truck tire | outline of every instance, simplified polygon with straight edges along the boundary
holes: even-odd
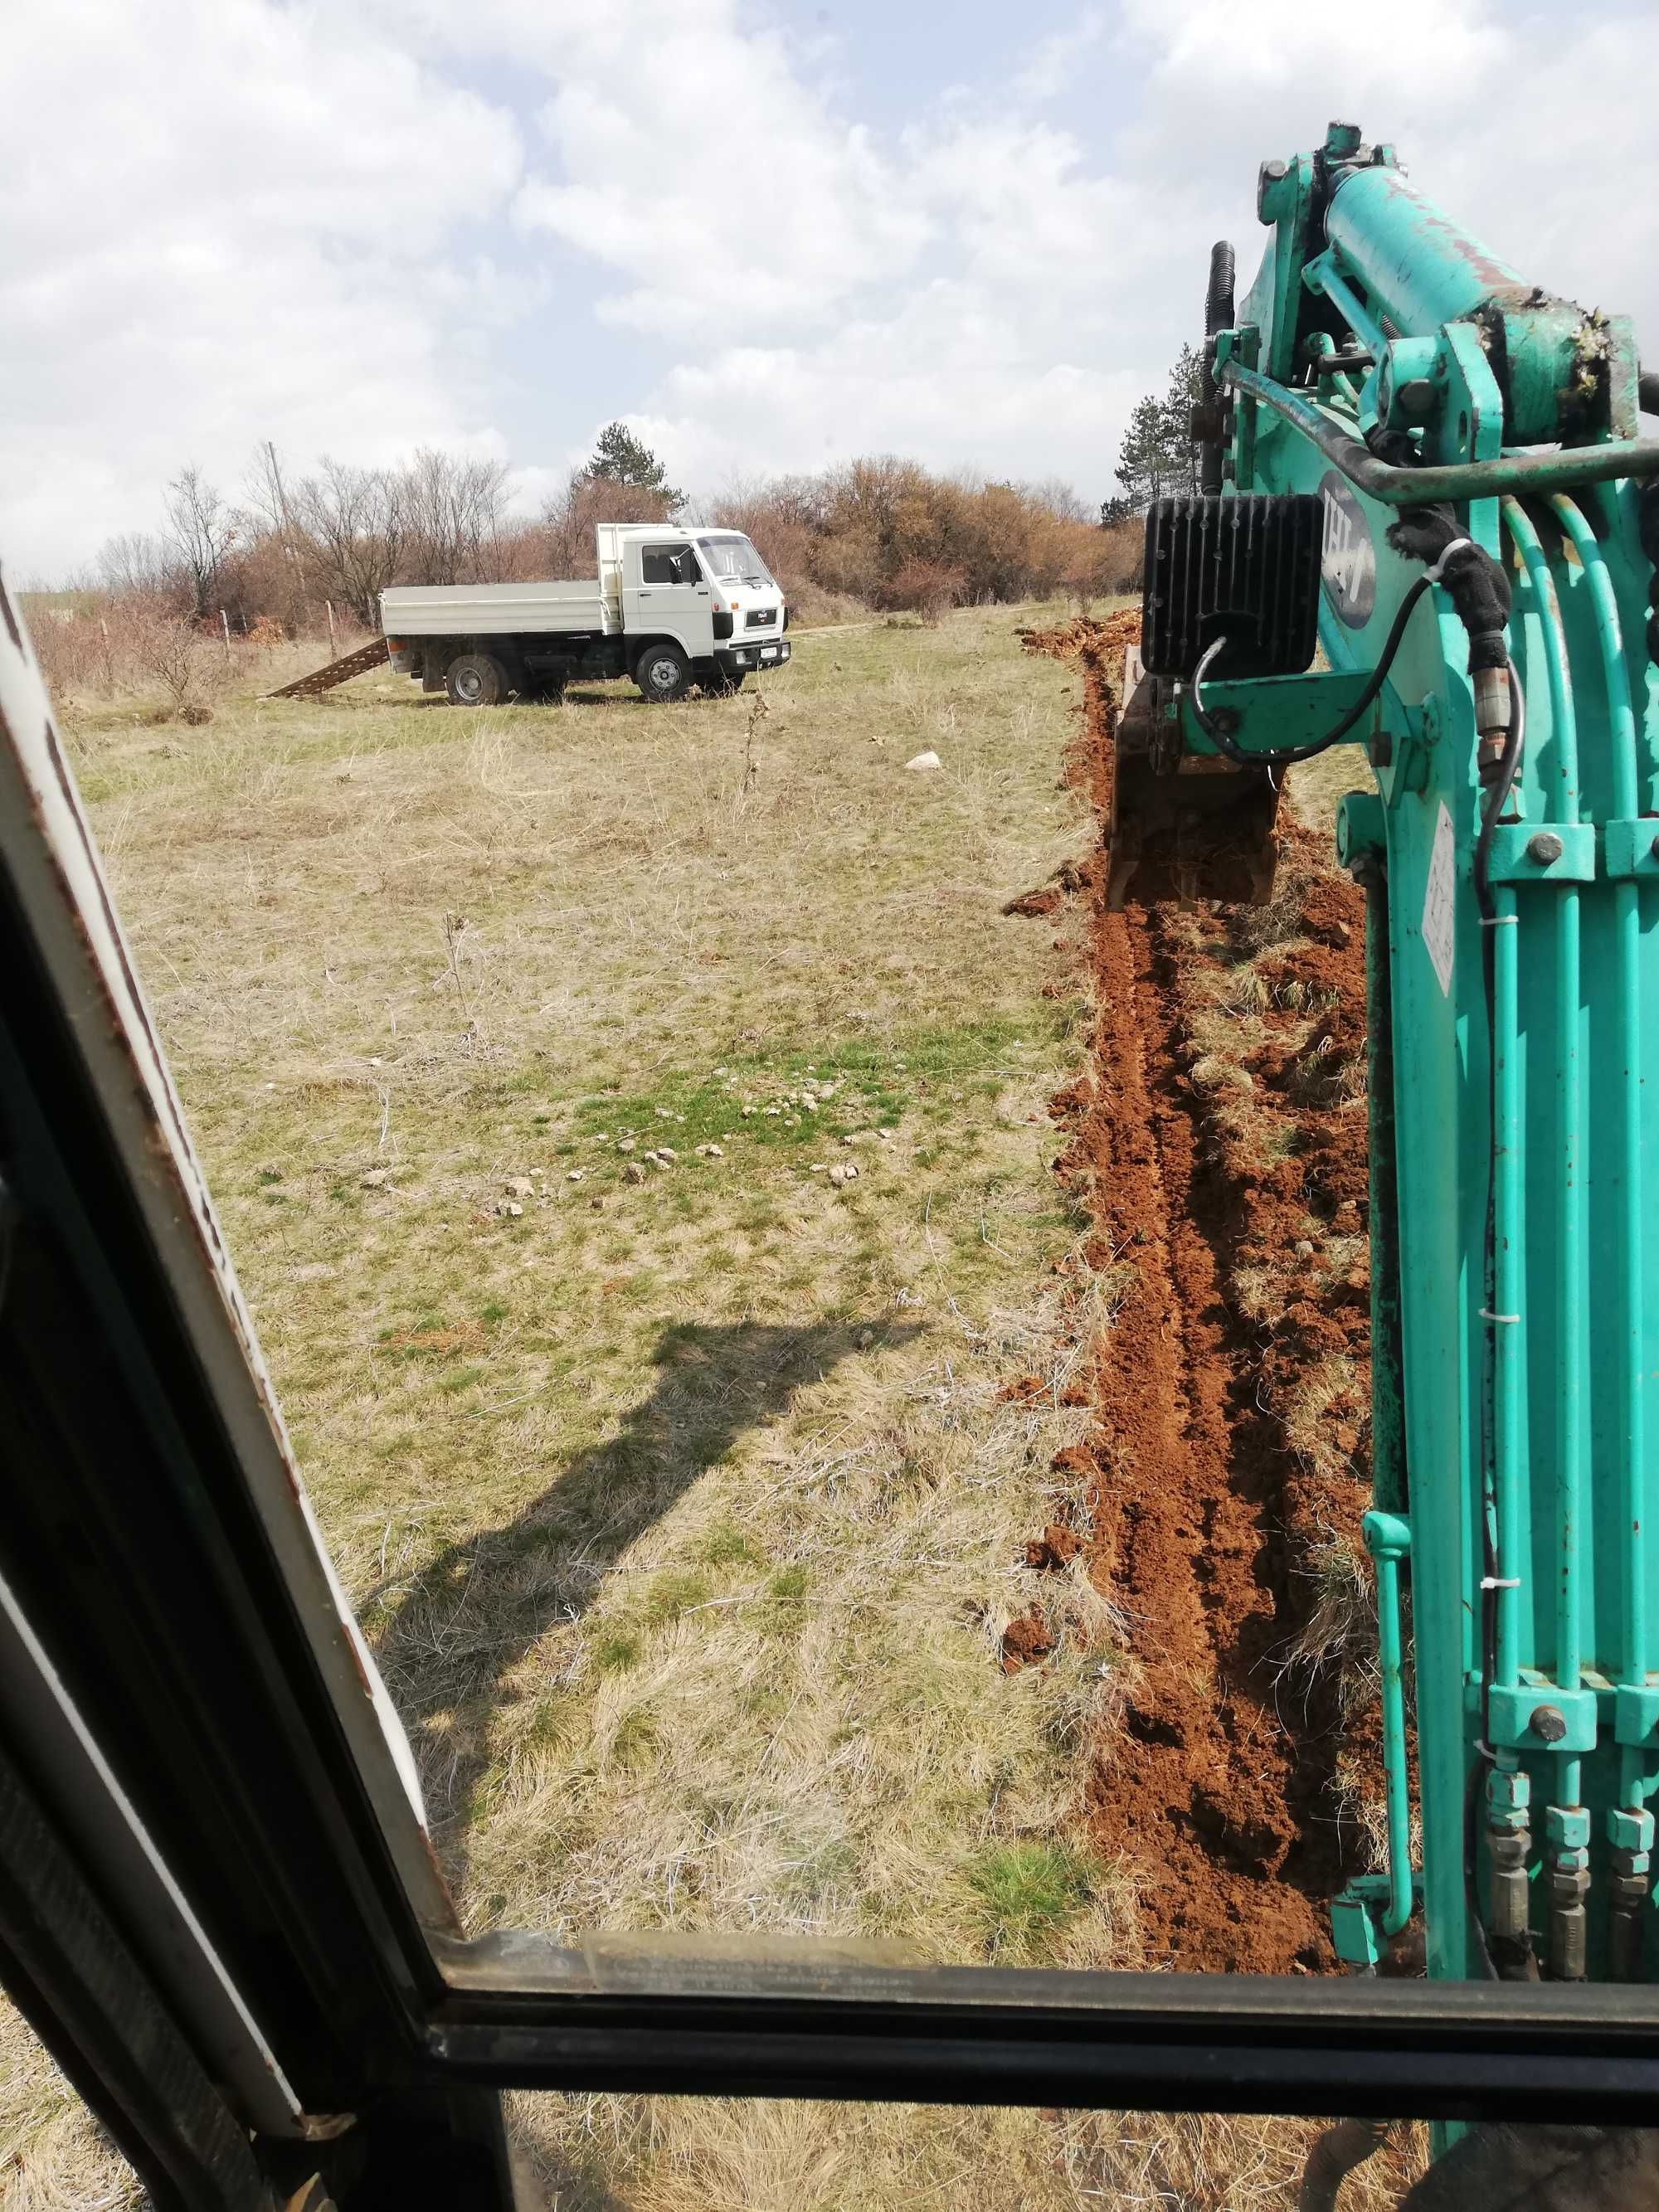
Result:
[[[505,700],[509,688],[508,674],[500,661],[489,653],[466,653],[452,659],[446,672],[446,689],[451,702],[465,707],[491,706]]]
[[[747,671],[727,672],[714,666],[701,687],[711,696],[722,696],[735,694],[742,689]]]
[[[693,673],[690,661],[681,647],[672,641],[662,641],[647,645],[635,665],[634,678],[643,696],[652,702],[665,703],[681,699],[690,687]]]

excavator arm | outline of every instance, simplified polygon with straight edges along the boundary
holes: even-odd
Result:
[[[1204,400],[1194,418],[1205,493],[1156,505],[1148,523],[1141,661],[1127,669],[1110,845],[1114,898],[1265,898],[1273,884],[1275,811],[1285,771],[1336,744],[1364,752],[1336,827],[1338,857],[1367,887],[1370,939],[1375,1504],[1364,1523],[1380,1608],[1388,1862],[1336,1901],[1338,1952],[1364,1972],[1419,1920],[1431,1977],[1565,1982],[1648,1979],[1656,1966],[1650,1895],[1659,1748],[1659,1544],[1650,1538],[1659,1468],[1659,1280],[1648,1225],[1659,1150],[1659,443],[1638,436],[1643,386],[1632,325],[1534,287],[1434,208],[1409,184],[1392,150],[1339,123],[1316,150],[1262,167],[1256,210],[1272,235],[1255,284],[1235,305],[1230,246],[1212,257]],[[1414,1712],[1407,1715],[1402,1656],[1414,1644]]]

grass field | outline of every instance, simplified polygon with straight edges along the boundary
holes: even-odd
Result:
[[[436,1838],[471,1928],[772,1930],[867,1940],[930,1960],[1134,1964],[1133,1895],[1079,1844],[1069,1815],[1127,1673],[1109,1606],[1080,1571],[1039,1573],[1024,1548],[1055,1510],[1051,1460],[1087,1423],[1071,1386],[1112,1302],[1054,1176],[1048,1095],[1077,1069],[1079,971],[1046,923],[1000,912],[1083,848],[1091,830],[1060,772],[1073,698],[1066,669],[1021,654],[1012,610],[800,635],[791,666],[735,699],[648,709],[629,686],[580,688],[562,705],[466,714],[374,678],[307,703],[229,695],[200,729],[71,702],[66,729],[138,961],[325,1530],[414,1738]],[[1283,2124],[1060,2122],[1037,2113],[550,2097],[518,2106],[559,2207],[1263,2205],[1284,2201],[1307,2137]],[[0,2130],[13,2203],[125,2203],[131,2187],[13,2021]],[[1054,1646],[1045,1665],[1003,1673],[1003,1632],[1035,1606]]]

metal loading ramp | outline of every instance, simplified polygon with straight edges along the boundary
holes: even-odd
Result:
[[[271,699],[301,698],[318,696],[386,661],[388,657],[386,639],[382,637],[266,696]]]

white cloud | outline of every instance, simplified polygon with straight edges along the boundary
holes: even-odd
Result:
[[[1,58],[14,125],[0,143],[0,367],[9,396],[0,432],[0,525],[15,561],[44,565],[153,515],[157,486],[186,453],[231,475],[254,440],[270,434],[302,462],[323,450],[375,459],[435,439],[503,449],[503,409],[538,429],[516,442],[520,502],[560,477],[602,386],[686,483],[808,466],[873,447],[1000,474],[1066,475],[1101,495],[1126,412],[1196,327],[1210,241],[1231,234],[1248,283],[1264,240],[1253,218],[1257,162],[1313,145],[1338,112],[1394,140],[1429,194],[1533,277],[1645,322],[1659,356],[1659,195],[1653,192],[1639,15],[1604,10],[1562,41],[1498,0],[1397,0],[1376,40],[1321,40],[1306,0],[1121,0],[1036,40],[1006,82],[917,84],[910,122],[878,131],[860,115],[846,73],[871,27],[849,14],[827,51],[724,0],[336,0],[331,9],[267,0],[16,1]],[[528,153],[501,100],[466,89],[470,78],[511,88],[530,123]],[[1099,130],[1060,123],[1083,78]]]
[[[1104,19],[1096,9],[1086,9],[1075,25],[1039,41],[1013,81],[1013,98],[1023,104],[1038,104],[1057,99],[1070,85],[1087,52],[1098,45],[1104,30]]]
[[[377,459],[423,439],[489,438],[477,364],[444,335],[453,319],[475,325],[500,312],[499,288],[488,264],[462,267],[447,258],[451,233],[502,205],[516,181],[520,155],[510,121],[355,27],[349,14],[223,0],[207,9],[184,0],[77,0],[77,4],[12,11],[3,52],[9,123],[0,143],[0,370],[9,397],[0,423],[0,522],[14,565],[45,568],[84,556],[104,536],[149,520],[163,480],[188,456],[234,483],[256,440],[267,436],[308,459],[325,448]]]
[[[930,217],[861,126],[837,122],[796,76],[782,36],[745,27],[730,0],[708,0],[698,9],[622,8],[558,31],[557,88],[541,119],[562,174],[527,180],[515,211],[526,229],[544,229],[629,279],[630,288],[602,303],[604,318],[646,331],[686,335],[808,327],[831,320],[841,299],[910,269],[930,237]]]

